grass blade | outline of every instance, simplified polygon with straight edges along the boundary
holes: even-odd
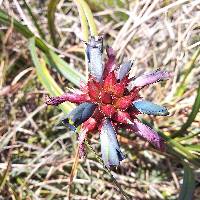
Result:
[[[89,36],[89,32],[87,19],[83,9],[80,4],[76,1],[75,2],[76,4],[78,9],[80,21],[81,21],[81,27],[83,36],[83,40],[87,42],[88,42]],[[88,64],[86,54],[85,52],[85,57],[86,73],[86,77],[88,80]]]
[[[193,105],[192,110],[187,120],[183,125],[181,129],[175,133],[176,137],[178,135],[183,135],[184,131],[185,133],[186,131],[190,126],[195,119],[195,118],[199,111],[200,107],[200,84],[199,82],[199,86],[197,90],[197,95],[195,101]]]
[[[37,19],[35,15],[33,13],[30,7],[27,3],[26,0],[23,0],[24,4],[24,5],[32,19],[34,24],[38,31],[42,39],[45,39],[45,34],[42,29],[41,29],[39,24],[37,23]]]
[[[188,141],[193,138],[198,136],[200,133],[200,132],[196,132],[191,134],[190,134],[183,137],[176,137],[175,139],[177,142]]]
[[[53,51],[49,51],[48,58],[49,58],[51,63],[59,70],[64,77],[74,84],[79,87],[81,81],[86,82],[86,78],[82,74],[77,71],[62,59],[56,54]]]
[[[200,152],[200,145],[196,144],[197,145],[190,145],[186,146],[187,149],[191,151],[198,152]]]
[[[48,21],[48,25],[51,37],[52,40],[55,47],[59,46],[58,45],[58,41],[57,43],[58,39],[56,37],[56,30],[54,20],[55,22],[55,13],[57,5],[60,1],[61,0],[50,0],[48,6],[47,17]]]
[[[75,2],[81,6],[84,12],[87,19],[90,30],[92,36],[97,36],[98,34],[95,22],[91,11],[87,3],[83,0],[75,0]]]
[[[85,15],[84,11],[81,6],[76,0],[75,2],[76,4],[78,9],[80,21],[81,21],[81,27],[83,35],[83,40],[87,42],[88,41],[89,33],[87,19]]]
[[[7,26],[11,26],[13,22],[13,25],[16,30],[17,31],[27,38],[33,37],[34,35],[27,27],[11,17],[5,12],[1,9],[0,10],[0,23],[1,23]]]
[[[8,26],[9,26],[13,23],[14,28],[25,37],[28,39],[34,37],[35,37],[35,45],[47,55],[47,58],[49,55],[54,64],[59,70],[64,77],[77,86],[79,86],[81,80],[84,82],[86,82],[86,80],[84,76],[78,72],[72,67],[70,66],[62,59],[48,47],[45,41],[37,37],[24,25],[15,19],[13,19],[8,15],[1,9],[0,10],[0,23],[4,24]]]
[[[45,63],[44,59],[39,59],[36,52],[35,39],[36,38],[31,38],[29,43],[29,47],[31,55],[34,65],[35,65],[37,74],[40,81],[46,90],[53,96],[57,96],[62,94],[63,92],[62,90],[57,84],[54,80],[49,73]],[[65,114],[69,112],[73,107],[71,103],[64,103],[60,105],[59,106],[59,107]]]
[[[167,150],[172,154],[182,161],[186,160],[192,164],[197,167],[200,167],[200,158],[194,154],[189,151],[186,147],[181,144],[177,140],[170,137],[165,134],[159,129],[158,128],[154,130],[166,141]],[[146,120],[142,119],[142,122],[152,128],[152,124],[148,123]]]
[[[192,56],[189,62],[186,63],[184,67],[185,70],[183,79],[182,80],[180,83],[179,87],[177,88],[176,95],[180,97],[181,96],[182,96],[187,86],[188,78],[191,72],[194,67],[195,62],[199,56],[200,54],[200,48],[198,48],[194,54]]]
[[[187,160],[192,164],[197,167],[200,167],[200,161],[199,157],[193,154],[185,147],[173,139],[167,136],[163,133],[159,131],[158,132],[165,140],[167,144],[167,146],[169,149],[169,151],[182,161]]]
[[[186,200],[193,199],[192,196],[193,198],[193,194],[195,187],[195,179],[193,171],[187,164],[184,164],[184,170],[183,183],[181,188],[180,197],[179,195],[179,200]]]

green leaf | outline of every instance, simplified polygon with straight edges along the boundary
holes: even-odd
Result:
[[[183,141],[184,142],[192,140],[193,138],[198,136],[200,133],[200,132],[194,132],[196,133],[192,133],[183,137],[177,137],[174,139],[178,142],[182,142]]]
[[[186,131],[190,126],[195,119],[197,114],[198,114],[200,107],[200,84],[199,82],[199,86],[197,90],[197,95],[195,101],[193,105],[192,110],[187,120],[183,125],[179,131],[178,131],[174,134],[175,136],[179,135],[183,135],[184,131],[185,133]]]
[[[20,33],[27,38],[33,37],[34,35],[27,27],[19,22],[15,19],[12,18],[14,17],[10,17],[6,12],[1,9],[0,10],[0,22],[5,25],[7,26],[11,26],[13,24],[15,29]]]
[[[163,133],[160,131],[157,132],[162,136],[160,137],[163,137],[167,144],[167,146],[170,152],[176,156],[176,158],[178,158],[182,161],[184,161],[186,159],[192,164],[195,166],[200,167],[200,161],[199,157],[193,154],[185,147],[179,143],[174,139],[171,138],[167,136]]]
[[[177,87],[176,95],[180,97],[182,96],[187,87],[187,83],[189,82],[189,76],[191,72],[195,66],[195,64],[194,66],[195,62],[199,56],[200,54],[200,48],[198,48],[192,56],[190,60],[189,59],[189,63],[188,61],[183,68],[184,70],[184,72],[182,82],[181,80],[178,89]]]
[[[193,195],[195,187],[195,179],[193,171],[188,165],[184,163],[184,170],[183,183],[181,189],[180,195],[179,196],[179,200],[191,200],[193,199]]]
[[[49,29],[51,37],[52,40],[55,47],[59,46],[58,45],[58,41],[57,43],[58,39],[56,37],[56,30],[54,20],[55,22],[55,13],[57,5],[60,1],[61,0],[50,0],[48,6],[47,14],[48,24]]]
[[[187,149],[191,151],[198,152],[200,152],[200,145],[196,144],[197,145],[190,145],[186,146]]]
[[[86,77],[82,75],[82,74],[77,71],[62,59],[56,54],[52,51],[49,51],[48,58],[49,58],[51,63],[54,64],[64,77],[74,84],[79,87],[81,81],[86,82]]]
[[[57,96],[63,94],[63,92],[62,90],[57,84],[54,80],[49,73],[45,63],[44,59],[40,59],[40,61],[36,52],[35,42],[35,38],[31,38],[29,43],[29,47],[31,55],[34,65],[35,65],[37,74],[40,81],[46,90],[53,96]],[[73,104],[69,103],[64,103],[60,105],[59,104],[59,108],[66,114],[73,108]]]
[[[83,36],[83,40],[87,42],[88,40],[89,35],[89,31],[88,26],[87,19],[86,17],[83,9],[79,3],[75,1],[76,2],[79,14],[79,16],[81,23],[81,27]]]
[[[40,27],[40,26],[37,21],[38,21],[36,17],[33,13],[31,7],[27,4],[26,0],[23,0],[25,8],[26,8],[33,21],[33,22],[39,33],[42,38],[45,39],[45,34],[41,28]]]
[[[87,3],[83,0],[75,0],[76,4],[79,4],[82,8],[87,19],[90,30],[92,36],[97,36],[98,34],[95,22],[93,16],[93,15]]]
[[[159,129],[158,128],[154,130],[165,140],[167,148],[167,151],[172,154],[178,159],[183,162],[185,160],[186,160],[192,164],[194,165],[192,166],[200,167],[200,158],[194,154],[189,151],[186,147],[181,144],[177,140],[170,137],[165,134]],[[141,119],[143,123],[148,125],[149,127],[153,128],[152,125],[146,121],[147,120]]]
[[[82,36],[84,41],[88,42],[89,36],[89,32],[87,19],[84,11],[81,5],[78,1],[75,1],[76,4],[78,9],[79,15],[79,16],[81,23],[82,35],[84,36]],[[85,59],[86,73],[87,79],[88,77],[88,65],[86,53],[85,51]]]

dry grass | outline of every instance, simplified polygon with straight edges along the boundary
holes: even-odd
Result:
[[[121,195],[102,167],[96,160],[94,155],[89,150],[87,159],[79,161],[73,182],[69,188],[71,169],[74,162],[76,146],[76,136],[59,123],[61,115],[59,109],[46,107],[43,103],[43,97],[46,92],[39,83],[27,47],[27,41],[14,31],[12,26],[8,28],[2,25],[0,29],[1,46],[0,57],[0,175],[7,173],[8,175],[1,189],[0,200],[14,199],[15,194],[21,199],[30,199],[34,200],[45,199],[73,199],[83,200],[96,199],[122,199]],[[152,86],[142,94],[145,98],[167,106],[172,116],[167,117],[145,118],[170,136],[182,126],[191,110],[196,94],[196,89],[200,80],[200,62],[198,58],[193,68],[187,79],[187,88],[185,93],[178,98],[175,94],[187,68],[187,64],[200,45],[200,0],[191,1],[181,0],[174,1],[142,0],[140,1],[130,1],[122,6],[110,6],[104,2],[98,5],[91,3],[97,26],[100,34],[104,34],[108,44],[112,44],[117,53],[119,62],[128,59],[135,59],[135,66],[132,71],[133,76],[153,69],[160,68],[175,72],[174,78],[166,83]],[[140,200],[177,199],[183,176],[183,169],[179,160],[166,153],[161,154],[133,134],[129,135],[122,133],[120,141],[123,150],[127,158],[118,169],[113,169],[113,174],[122,187],[132,199]],[[56,27],[59,37],[59,45],[56,51],[60,53],[71,66],[75,66],[81,73],[85,73],[82,38],[78,14],[74,3],[61,0],[56,11]],[[0,6],[11,15],[24,22],[37,36],[38,34],[30,17],[22,5],[22,1],[0,1]],[[47,1],[30,1],[26,1],[32,8],[37,17],[38,21],[45,33],[49,37],[46,18],[47,6]],[[52,74],[62,88],[66,88],[71,84],[52,70]],[[200,196],[200,171],[196,169],[196,187],[194,200],[198,200]],[[199,133],[200,114],[198,114],[189,130],[192,133]],[[90,141],[96,152],[100,152],[98,135],[94,135]],[[200,139],[198,135],[188,143],[198,144]]]

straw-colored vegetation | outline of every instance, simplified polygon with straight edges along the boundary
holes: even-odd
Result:
[[[82,200],[126,199],[145,200],[200,200],[200,117],[199,113],[200,103],[200,0],[123,0],[87,0],[77,0],[71,1],[57,0],[39,1],[27,0],[0,0],[0,165],[0,199],[5,200],[75,199]],[[65,103],[56,108],[44,106],[44,96],[48,94],[55,96],[67,91],[69,87],[79,88],[80,80],[86,81],[87,69],[84,56],[84,44],[82,40],[87,41],[89,35],[104,34],[105,42],[116,50],[118,62],[129,59],[135,59],[135,64],[130,75],[136,75],[159,68],[174,72],[173,78],[160,84],[156,84],[143,91],[142,95],[148,99],[167,107],[170,113],[168,117],[151,117],[141,116],[145,122],[158,131],[165,140],[167,147],[166,152],[159,152],[150,145],[134,135],[120,132],[119,139],[123,153],[127,156],[118,168],[107,169],[103,167],[100,158],[99,134],[93,135],[87,142],[87,159],[78,159],[77,148],[77,135],[70,131],[59,122],[61,118],[72,109],[74,105]]]

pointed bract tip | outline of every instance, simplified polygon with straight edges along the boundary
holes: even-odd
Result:
[[[159,70],[152,71],[154,72],[146,73],[138,77],[130,83],[132,88],[135,87],[143,87],[153,83],[169,79],[170,78],[173,76],[173,72],[170,72],[158,69]]]
[[[117,72],[117,80],[121,81],[125,76],[127,76],[133,65],[134,61],[132,60],[129,61],[124,63],[122,63],[119,67],[119,68]]]
[[[109,46],[107,46],[106,49],[107,56],[110,57],[114,56],[115,58],[115,52],[113,48]]]
[[[95,37],[91,37],[88,43],[87,44],[86,48],[86,52],[88,64],[90,74],[99,82],[101,82],[102,81],[104,68],[103,63],[103,37],[99,36]]]
[[[61,100],[59,96],[57,97],[50,97],[47,95],[43,98],[45,98],[45,104],[48,105],[58,106],[59,104],[65,102]]]
[[[71,128],[75,127],[76,128],[91,117],[96,107],[96,105],[92,103],[83,103],[81,104],[75,108],[68,114],[66,119],[63,120],[63,121],[67,126]]]
[[[138,120],[134,120],[133,122],[133,126],[132,124],[131,127],[136,134],[142,137],[149,142],[154,146],[161,151],[164,151],[165,149],[165,144],[163,138],[159,136],[157,132],[152,129]]]
[[[125,158],[122,152],[121,151],[117,140],[116,133],[109,119],[105,119],[103,122],[101,129],[100,137],[101,147],[102,158],[104,162],[104,163],[107,167],[114,166],[118,166],[123,159]]]
[[[169,115],[169,114],[168,110],[165,107],[158,105],[146,100],[140,99],[140,100],[133,102],[133,106],[141,112],[141,113],[150,115],[161,116],[165,116]]]

